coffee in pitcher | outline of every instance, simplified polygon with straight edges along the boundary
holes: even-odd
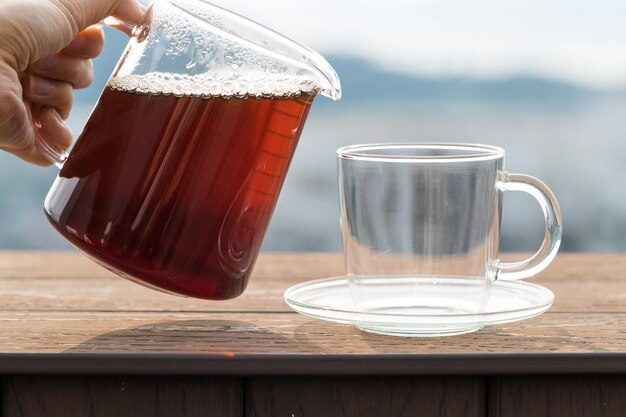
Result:
[[[46,200],[46,212],[51,223],[63,236],[93,259],[116,273],[144,285],[167,292],[207,299],[226,299],[238,296],[245,288],[315,93],[282,86],[280,91],[254,90],[249,85],[245,94],[212,95],[207,91],[198,91],[198,84],[178,79],[175,87],[164,77],[139,77],[118,80],[113,79],[106,88]],[[137,93],[138,82],[145,86]]]

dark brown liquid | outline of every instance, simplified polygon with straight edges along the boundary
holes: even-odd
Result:
[[[174,293],[206,299],[226,299],[238,296],[246,286],[313,97],[309,94],[284,99],[208,99],[154,95],[141,95],[106,89],[46,200],[46,211],[51,222],[60,233],[93,259],[119,274],[142,284]]]

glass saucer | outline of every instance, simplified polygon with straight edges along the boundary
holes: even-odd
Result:
[[[286,303],[294,310],[304,315],[327,321],[350,324],[364,331],[381,334],[413,337],[455,335],[477,331],[485,326],[512,322],[537,316],[545,311],[552,305],[554,294],[548,289],[538,285],[522,281],[494,281],[487,290],[484,305],[480,312],[465,312],[453,307],[463,301],[461,290],[471,285],[477,281],[463,278],[446,279],[424,278],[379,278],[372,286],[368,283],[368,291],[376,296],[376,304],[380,307],[373,310],[365,311],[355,308],[346,276],[341,276],[302,283],[289,288],[284,295]],[[437,288],[435,298],[430,292],[427,298],[418,299],[414,296],[411,303],[398,299],[398,294],[411,294],[417,286]]]

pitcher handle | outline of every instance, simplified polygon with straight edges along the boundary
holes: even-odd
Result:
[[[60,151],[54,148],[44,140],[38,136],[36,136],[35,145],[46,159],[60,169],[62,168],[69,155],[68,151]],[[121,21],[113,17],[108,17],[100,22],[101,25],[114,28],[121,31],[130,37],[133,36],[136,26],[132,24]]]
[[[55,149],[48,143],[44,140],[37,136],[36,135],[35,141],[35,145],[44,157],[50,162],[56,166],[57,166],[60,170],[70,154],[66,151],[60,151]]]
[[[132,24],[124,22],[113,17],[109,16],[101,21],[100,24],[109,27],[116,29],[121,31],[130,37],[133,36],[136,26]]]
[[[544,240],[538,251],[528,259],[522,261],[510,263],[502,263],[498,260],[496,265],[497,269],[496,280],[517,280],[535,275],[547,267],[555,257],[561,242],[562,230],[562,220],[560,208],[554,195],[548,187],[541,181],[531,176],[520,174],[511,174],[504,172],[500,185],[504,191],[520,191],[528,193],[535,198],[541,207],[544,216],[545,226]]]

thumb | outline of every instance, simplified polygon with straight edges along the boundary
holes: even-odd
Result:
[[[143,5],[139,3],[135,0],[122,0],[115,11],[110,14],[110,15],[128,23],[137,24],[141,22],[145,9]]]
[[[139,23],[143,14],[143,7],[135,0],[2,0],[2,13],[0,13],[0,39],[2,39],[0,55],[16,72],[23,72],[28,65],[39,60],[44,57],[58,52],[66,46],[77,36],[79,32],[109,16],[113,16],[129,23]]]
[[[72,23],[76,33],[92,25],[109,16],[113,16],[123,21],[138,24],[142,18],[144,7],[135,0],[83,0],[79,1],[73,0],[49,0],[54,3],[58,3],[60,9],[64,11],[67,18]]]

